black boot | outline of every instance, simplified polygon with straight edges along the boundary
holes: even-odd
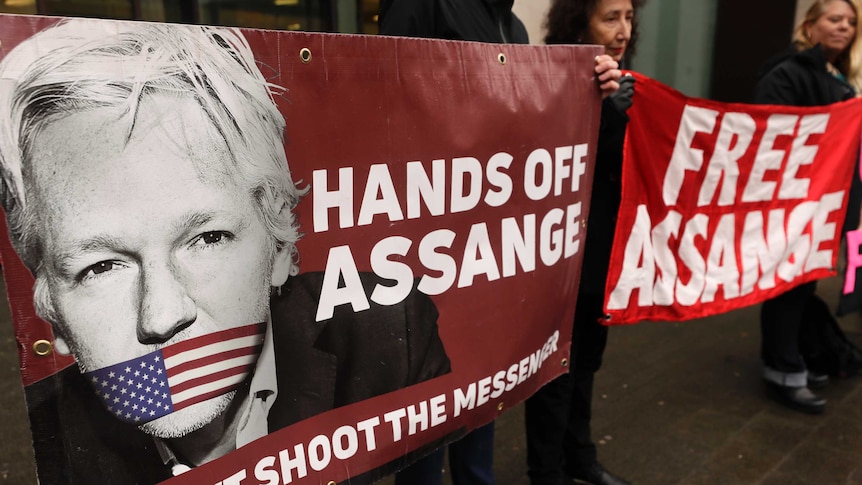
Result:
[[[589,371],[572,371],[573,385],[570,407],[569,423],[566,431],[565,450],[565,470],[569,484],[588,485],[630,485],[627,481],[610,473],[597,461],[596,448],[591,439],[591,409],[594,373]]]
[[[584,485],[631,485],[629,482],[611,473],[603,467],[597,460],[584,470],[580,470],[578,474],[569,477],[571,484]]]
[[[797,387],[783,386],[766,380],[767,392],[768,397],[791,409],[811,414],[822,414],[825,409],[826,400],[816,395],[807,387]]]

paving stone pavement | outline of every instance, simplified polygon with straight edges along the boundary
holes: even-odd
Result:
[[[593,427],[601,462],[609,469],[639,485],[818,484],[862,484],[862,377],[834,380],[821,393],[828,399],[827,410],[823,416],[810,416],[788,410],[766,400],[760,376],[758,306],[686,323],[645,323],[611,329],[604,365],[596,380]],[[0,484],[36,484],[16,351],[8,307],[0,304]],[[527,485],[522,405],[507,411],[497,422],[495,472],[498,485]],[[852,340],[862,345],[862,317],[854,315],[842,318],[840,323]],[[841,283],[836,278],[821,281],[818,292],[834,306]],[[391,484],[391,478],[380,483]]]

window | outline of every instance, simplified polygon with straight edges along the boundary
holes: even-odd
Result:
[[[188,23],[285,30],[293,30],[376,34],[379,0],[0,0],[0,13],[29,14]]]

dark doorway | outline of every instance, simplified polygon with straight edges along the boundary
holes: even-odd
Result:
[[[782,0],[769,2],[746,0],[718,0],[710,96],[714,100],[729,102],[751,102],[758,71],[768,58],[788,48],[792,34],[796,5],[795,0]]]

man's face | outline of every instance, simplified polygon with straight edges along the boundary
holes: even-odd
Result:
[[[228,172],[230,156],[226,146],[200,108],[188,98],[153,95],[142,101],[131,136],[127,141],[128,123],[120,121],[121,110],[104,108],[73,114],[47,125],[37,136],[32,149],[26,183],[28,202],[41,218],[37,231],[43,247],[43,270],[56,316],[57,350],[72,352],[83,371],[90,371],[144,355],[166,345],[219,330],[267,321],[270,286],[283,284],[287,274],[287,251],[274,252],[272,238],[262,223],[251,195]],[[206,424],[227,409],[233,394],[201,403],[143,425],[146,432],[163,437],[179,437]]]

